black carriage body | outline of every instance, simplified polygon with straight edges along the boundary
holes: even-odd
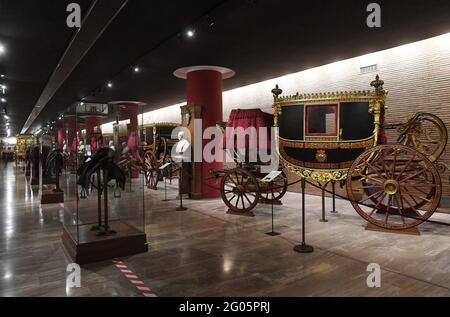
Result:
[[[375,119],[373,114],[369,112],[369,101],[356,101],[354,102],[322,103],[314,104],[292,104],[282,106],[279,118],[279,139],[280,151],[284,159],[297,166],[316,169],[342,169],[349,168],[355,159],[369,147],[374,146],[375,134]],[[331,128],[330,132],[326,131],[327,121]]]
[[[384,121],[384,111],[386,94],[382,87],[381,81],[377,79],[372,84],[376,91],[365,91],[343,92],[296,95],[281,97],[282,90],[277,87],[273,90],[274,100],[275,127],[278,127],[278,151],[281,163],[290,171],[302,177],[315,180],[322,184],[331,181],[345,181],[349,169],[357,158],[368,149],[384,142],[384,134],[382,128]]]

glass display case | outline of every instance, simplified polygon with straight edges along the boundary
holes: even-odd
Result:
[[[142,103],[123,102],[104,104],[85,103],[81,102],[68,110],[64,115],[65,138],[64,143],[65,168],[64,175],[64,186],[65,198],[63,242],[69,254],[79,264],[90,263],[147,252],[147,238],[145,232],[145,202],[144,198],[145,176],[142,172],[142,161],[140,155],[140,136],[139,125],[142,125]]]

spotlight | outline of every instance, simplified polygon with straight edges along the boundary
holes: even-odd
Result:
[[[112,88],[113,87],[113,83],[112,82],[108,82],[107,86],[109,87],[107,88]]]
[[[213,28],[215,26],[215,22],[212,18],[211,16],[207,16],[206,19],[207,24],[208,22],[209,27]]]
[[[135,71],[136,73],[140,71],[140,68],[139,67],[135,67],[134,69],[134,73]]]
[[[3,44],[0,44],[0,55],[3,55],[6,51],[6,50]]]
[[[5,114],[4,117],[4,119],[9,120],[9,116]]]
[[[5,75],[3,74],[0,75],[1,78],[5,78]]]
[[[195,31],[193,29],[189,29],[186,33],[187,36],[191,38],[195,36]]]
[[[1,102],[4,103],[8,102],[7,101],[5,98],[1,98]]]

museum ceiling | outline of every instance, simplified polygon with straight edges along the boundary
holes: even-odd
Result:
[[[139,100],[148,104],[148,110],[183,101],[185,94],[185,83],[173,76],[173,71],[180,67],[194,65],[219,65],[234,69],[238,75],[224,83],[226,90],[309,68],[450,32],[450,2],[446,0],[417,1],[413,0],[378,1],[382,8],[382,29],[369,29],[366,24],[366,6],[372,1],[350,0],[331,1],[265,0],[198,0],[194,1],[102,0],[95,1],[78,0],[84,14],[89,13],[90,23],[84,24],[79,36],[89,39],[92,45],[80,48],[73,45],[74,31],[66,26],[66,4],[75,1],[49,0],[0,0],[0,40],[6,51],[0,58],[1,84],[7,86],[6,104],[12,134],[18,133],[25,127],[30,133],[50,120],[54,120],[64,109],[83,98],[88,101]],[[1,118],[0,134],[5,135],[5,119]],[[58,85],[52,75],[59,71],[62,79]],[[61,58],[71,44],[71,49],[65,58]],[[187,34],[188,29],[195,32],[191,38]],[[29,117],[33,110],[37,118]],[[113,87],[106,87],[109,81]],[[56,68],[62,62],[63,67]]]

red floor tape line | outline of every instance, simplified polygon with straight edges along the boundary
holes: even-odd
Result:
[[[114,259],[113,262],[117,269],[119,269],[123,274],[138,290],[145,297],[158,297],[156,292],[147,287],[146,286],[131,270],[129,270],[125,263],[117,259]]]

